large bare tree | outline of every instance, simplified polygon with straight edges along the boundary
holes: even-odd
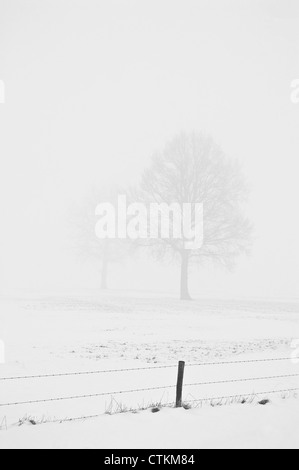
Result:
[[[144,172],[140,185],[133,193],[132,198],[147,205],[152,203],[167,204],[179,203],[182,207],[186,202],[194,205],[198,203],[203,204],[203,222],[204,238],[201,248],[192,250],[186,248],[186,240],[171,238],[167,239],[160,237],[149,241],[145,244],[159,261],[169,258],[180,263],[181,269],[181,299],[186,300],[191,299],[189,292],[189,277],[190,267],[210,261],[229,267],[233,266],[240,255],[250,250],[252,226],[244,214],[243,205],[247,200],[248,189],[238,162],[228,158],[209,136],[194,133],[188,134],[182,133],[174,138],[165,148],[162,152],[154,156],[148,169]],[[144,241],[139,243],[144,246]]]

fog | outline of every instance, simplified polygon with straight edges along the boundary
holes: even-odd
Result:
[[[233,273],[223,270],[201,269],[192,273],[191,290],[196,295],[287,297],[298,298],[299,258],[299,235],[298,206],[299,105],[291,101],[291,82],[299,77],[299,1],[273,0],[245,1],[217,0],[0,0],[0,78],[5,84],[5,103],[0,105],[0,209],[1,221],[0,244],[0,282],[2,291],[24,288],[34,290],[97,288],[99,284],[99,270],[78,258],[70,232],[70,208],[85,200],[93,188],[103,188],[135,184],[155,151],[163,148],[166,142],[181,131],[203,131],[212,135],[226,154],[238,159],[243,166],[251,189],[248,212],[254,225],[254,244],[251,256],[242,258]],[[128,261],[110,272],[110,285],[112,289],[176,292],[180,270],[145,259]]]

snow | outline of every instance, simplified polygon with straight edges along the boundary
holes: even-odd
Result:
[[[0,339],[5,343],[6,363],[0,365],[0,377],[17,376],[173,365],[173,368],[80,376],[1,382],[0,404],[90,394],[109,393],[105,396],[67,401],[0,407],[0,448],[140,448],[256,448],[298,447],[298,402],[296,393],[260,394],[258,398],[269,398],[272,402],[265,406],[257,405],[257,397],[252,404],[234,404],[213,408],[208,401],[197,401],[198,408],[187,410],[164,409],[155,415],[148,411],[110,415],[103,413],[120,409],[147,407],[156,403],[169,403],[175,400],[176,366],[179,359],[187,362],[184,392],[185,401],[299,388],[299,365],[290,359],[294,351],[291,347],[292,341],[299,338],[299,303],[282,301],[215,300],[203,299],[188,303],[180,302],[172,299],[121,293],[100,294],[92,292],[40,296],[19,294],[18,298],[2,297],[0,301]],[[283,357],[288,360],[280,362],[189,367],[194,363],[245,360]],[[266,379],[238,383],[191,386],[187,384],[259,377]],[[59,424],[52,421],[99,414],[98,418]],[[46,424],[17,426],[18,421],[25,417],[31,417],[39,423],[42,419]],[[118,394],[112,392],[169,386],[170,389]],[[291,375],[295,377],[271,379],[266,377]]]
[[[233,405],[228,407],[196,409],[187,411],[183,409],[174,410],[164,409],[159,413],[155,414],[147,411],[136,414],[129,413],[111,416],[103,416],[97,419],[87,420],[83,422],[20,427],[1,433],[0,442],[0,448],[15,448],[16,443],[20,449],[135,449],[143,448],[158,449],[299,449],[299,401],[291,399],[266,406]]]

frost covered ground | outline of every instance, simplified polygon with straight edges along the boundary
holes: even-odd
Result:
[[[160,297],[118,293],[101,295],[93,292],[63,295],[36,296],[21,294],[16,297],[2,297],[0,301],[0,339],[5,342],[6,360],[0,367],[0,378],[4,377],[149,367],[174,366],[166,369],[154,369],[127,372],[0,382],[0,404],[104,393],[109,395],[83,399],[0,407],[0,448],[38,447],[117,448],[156,447],[163,448],[299,447],[299,403],[296,392],[272,394],[266,392],[299,388],[299,377],[253,380],[235,383],[192,386],[187,384],[299,374],[299,365],[291,361],[292,341],[299,338],[299,302],[289,302],[202,300],[187,303]],[[175,410],[167,408],[154,414],[149,411],[119,414],[111,416],[104,413],[131,408],[142,408],[157,403],[171,403],[175,399],[176,365],[179,360],[186,361],[184,401],[194,401],[192,410]],[[252,395],[252,403],[211,407],[210,397]],[[212,366],[188,366],[208,362],[239,361],[266,358],[286,358],[286,361]],[[98,418],[62,423],[50,422],[99,414]],[[113,392],[160,387],[172,388],[119,394]],[[264,397],[272,401],[264,407],[256,403]],[[46,421],[40,426],[29,425],[26,417],[35,422]],[[19,420],[25,423],[18,427]]]

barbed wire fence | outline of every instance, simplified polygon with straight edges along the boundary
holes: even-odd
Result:
[[[191,364],[180,361],[178,365],[167,365],[130,368],[101,370],[32,375],[0,377],[0,382],[10,382],[69,377],[94,375],[109,374],[115,373],[120,374],[129,372],[152,371],[166,369],[178,369],[176,384],[153,387],[121,390],[117,390],[93,394],[66,396],[61,396],[43,399],[39,399],[23,401],[0,403],[0,410],[5,408],[37,404],[87,399],[110,396],[111,397],[122,395],[137,393],[143,393],[151,391],[176,390],[176,401],[167,403],[161,403],[161,406],[168,407],[196,407],[201,406],[205,403],[209,403],[214,406],[228,404],[232,402],[246,403],[248,399],[254,400],[255,397],[281,394],[295,393],[299,391],[299,387],[255,392],[238,395],[238,394],[219,397],[204,397],[196,398],[189,394],[184,400],[183,395],[184,388],[229,384],[268,381],[279,379],[298,378],[299,374],[291,374],[253,377],[237,378],[237,377],[224,380],[188,383],[184,384],[185,368],[208,367],[245,364],[270,363],[290,361],[290,358],[282,357],[284,358],[225,361],[217,362],[189,363]],[[84,420],[100,417],[99,413],[93,415],[51,420],[51,422],[66,422]],[[145,408],[140,407],[138,408],[129,408],[128,411],[135,412]]]

